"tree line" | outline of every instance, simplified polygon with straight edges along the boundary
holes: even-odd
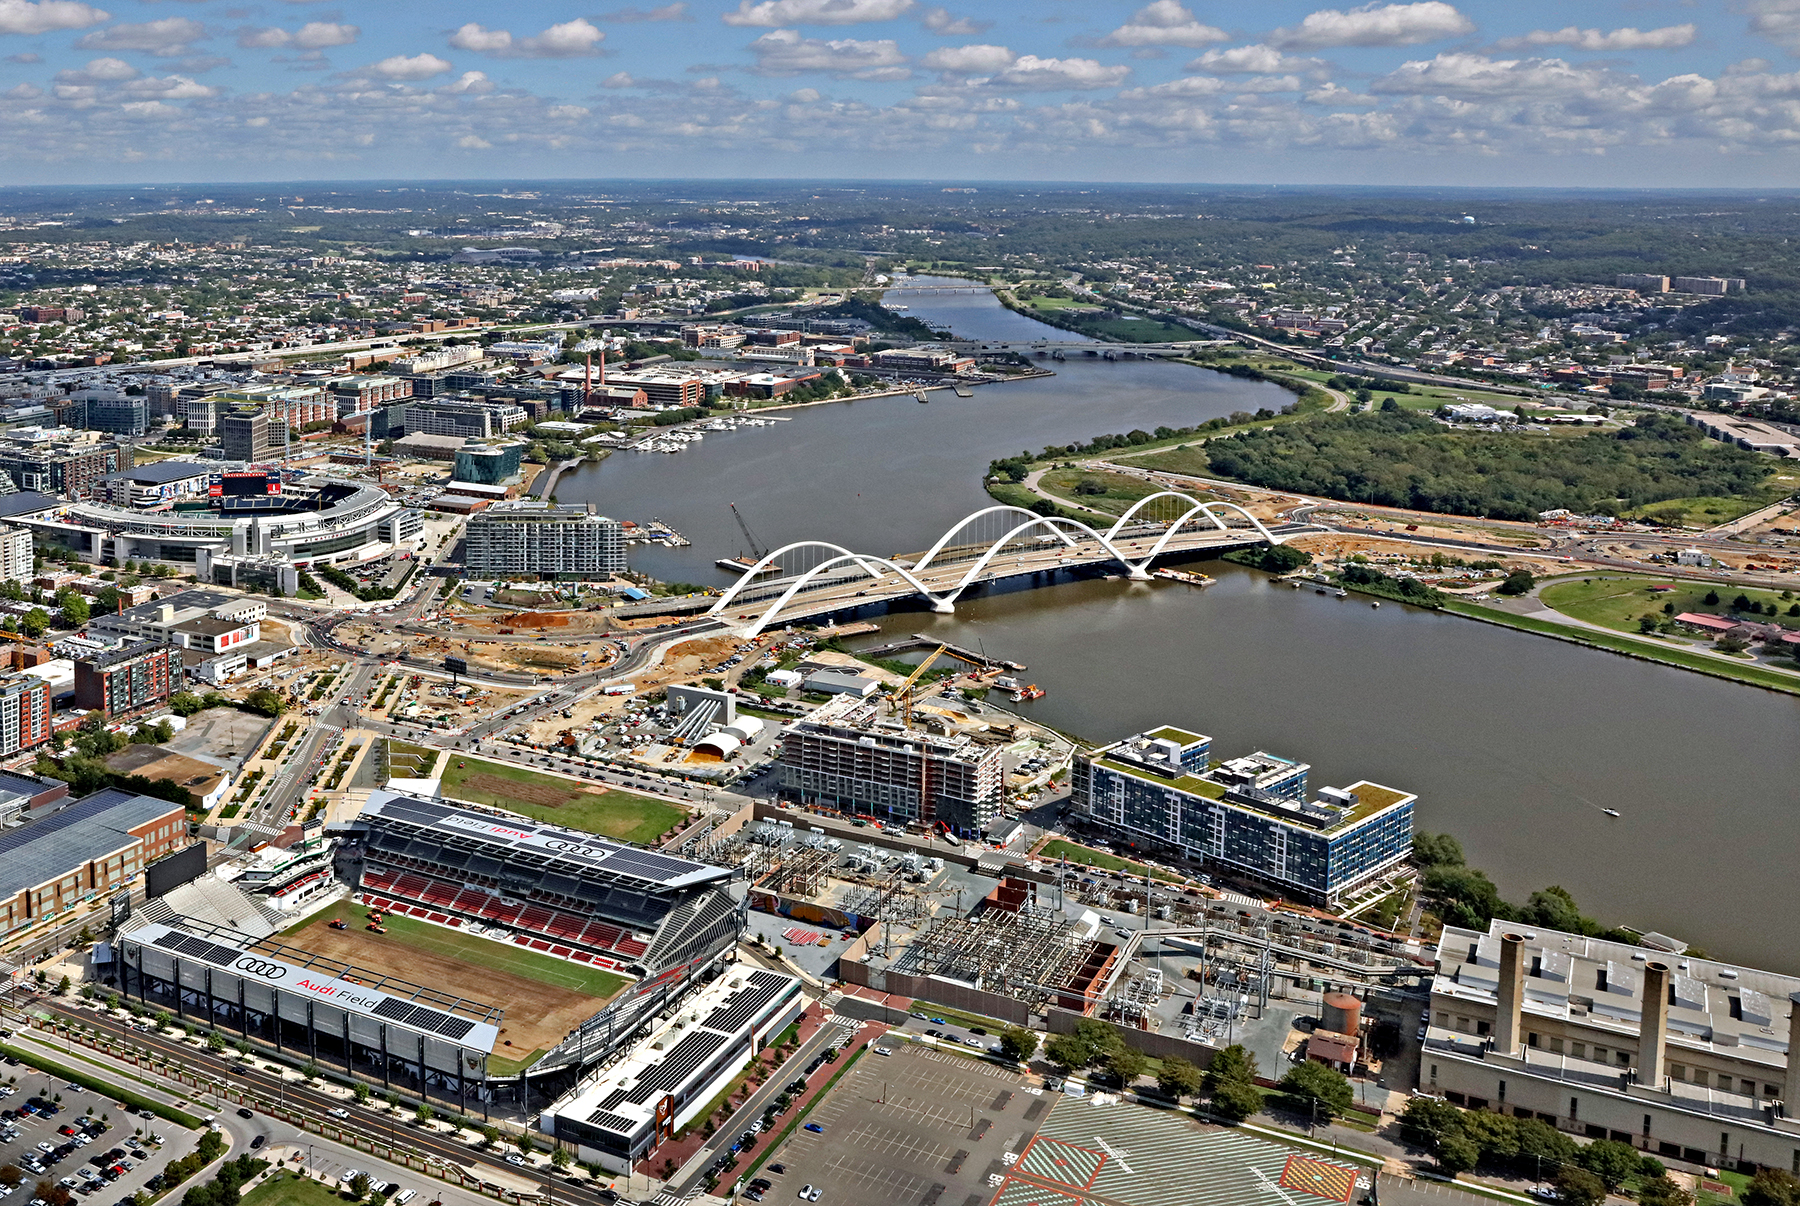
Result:
[[[1362,503],[1509,520],[1535,520],[1539,512],[1563,507],[1584,514],[1617,514],[1638,506],[1677,498],[1741,496],[1758,492],[1774,468],[1769,458],[1707,440],[1699,431],[1663,414],[1647,414],[1625,429],[1566,438],[1510,433],[1453,433],[1428,416],[1408,411],[1316,415],[1293,423],[1251,430],[1207,443],[1206,451],[1213,473],[1262,487]]]
[[[1522,906],[1502,900],[1498,889],[1485,872],[1468,866],[1462,845],[1449,834],[1418,833],[1413,840],[1413,862],[1420,870],[1420,890],[1445,923],[1484,931],[1493,918],[1634,944],[1639,936],[1633,932],[1609,927],[1583,914],[1574,898],[1566,889],[1555,885],[1533,892]],[[1692,947],[1689,954],[1701,954]]]

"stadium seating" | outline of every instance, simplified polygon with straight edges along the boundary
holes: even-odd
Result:
[[[437,923],[461,926],[465,920],[477,920],[514,930],[516,942],[568,958],[614,965],[616,960],[604,956],[641,957],[649,947],[619,926],[541,904],[513,902],[491,892],[415,873],[376,866],[366,867],[361,884],[366,891],[390,894],[395,899],[369,897],[373,905],[384,910],[422,917]]]

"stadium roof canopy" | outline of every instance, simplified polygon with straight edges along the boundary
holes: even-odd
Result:
[[[373,792],[360,817],[364,822],[383,820],[407,823],[431,829],[434,841],[453,842],[458,835],[505,849],[510,857],[533,862],[560,860],[575,864],[583,872],[605,878],[618,877],[662,888],[684,888],[734,878],[736,871],[647,850],[580,831],[460,808],[451,804],[378,790]]]

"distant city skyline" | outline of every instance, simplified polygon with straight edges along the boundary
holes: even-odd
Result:
[[[900,0],[689,0],[599,11],[539,0],[344,7],[313,1],[0,0],[0,112],[9,133],[3,156],[9,183],[452,178],[719,177],[1778,188],[1800,185],[1800,0],[1573,0],[1436,0],[1332,6],[1283,0],[1254,5],[1155,0],[1151,4]]]

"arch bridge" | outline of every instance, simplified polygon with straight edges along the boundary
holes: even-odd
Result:
[[[706,614],[741,625],[744,635],[754,636],[772,625],[878,603],[921,596],[938,612],[951,612],[964,592],[979,583],[1038,575],[1087,566],[1116,564],[1129,579],[1148,579],[1153,560],[1166,553],[1254,544],[1279,544],[1305,526],[1286,524],[1275,530],[1235,503],[1195,498],[1175,491],[1159,491],[1137,500],[1103,529],[1077,518],[1041,515],[1015,505],[994,505],[970,513],[943,533],[926,551],[910,556],[885,557],[851,550],[826,541],[801,540],[765,554],[716,600]]]

